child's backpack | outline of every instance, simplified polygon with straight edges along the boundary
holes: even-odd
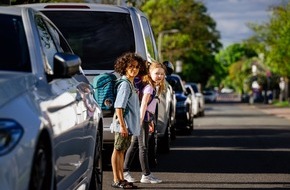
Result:
[[[92,86],[94,90],[94,97],[98,104],[101,108],[104,116],[113,116],[114,112],[114,105],[117,93],[117,86],[123,81],[125,81],[130,82],[126,79],[121,79],[123,78],[118,79],[116,75],[112,73],[104,73],[94,77],[93,81]],[[132,94],[132,88],[130,92],[131,92],[129,98]]]

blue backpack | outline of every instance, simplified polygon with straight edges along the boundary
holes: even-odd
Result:
[[[115,74],[111,73],[104,73],[94,77],[93,81],[92,86],[94,90],[94,97],[96,101],[101,108],[104,116],[113,116],[114,112],[114,105],[117,93],[117,88],[118,86],[121,82],[125,81],[130,82],[126,79],[121,79],[123,78],[118,79]],[[131,89],[129,98],[130,98],[132,94],[132,90]],[[128,112],[126,107],[125,111],[125,115]],[[130,86],[131,88],[131,83]]]

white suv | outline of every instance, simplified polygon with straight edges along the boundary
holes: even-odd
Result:
[[[100,4],[60,3],[54,4],[50,3],[48,4],[30,4],[29,6],[41,11],[55,23],[60,29],[70,44],[76,54],[80,56],[82,60],[82,67],[86,75],[91,82],[96,75],[106,72],[113,72],[115,59],[125,52],[135,52],[142,56],[146,61],[158,60],[158,54],[156,45],[152,30],[149,21],[141,11],[133,7],[109,5]],[[158,107],[158,111],[157,134],[161,147],[157,148],[165,151],[169,151],[171,119],[175,117],[171,116],[172,104],[172,92],[168,86],[167,92],[161,95]],[[114,137],[109,128],[112,119],[111,115],[104,115],[104,144],[112,144]]]

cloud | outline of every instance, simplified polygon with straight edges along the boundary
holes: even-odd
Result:
[[[252,35],[252,31],[247,27],[247,23],[256,23],[260,24],[267,21],[269,17],[270,12],[269,11],[270,6],[277,5],[284,0],[222,0],[200,0],[204,3],[208,10],[208,14],[216,21],[217,25],[217,29],[221,34],[221,41],[225,47],[233,43],[237,43],[242,41],[242,40],[246,39]]]

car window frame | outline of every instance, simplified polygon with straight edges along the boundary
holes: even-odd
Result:
[[[140,16],[141,24],[141,25],[143,29],[145,43],[147,51],[148,54],[151,59],[158,60],[158,56],[157,49],[155,41],[153,32],[148,19],[144,16]]]
[[[54,61],[54,57],[56,53],[60,52],[65,53],[69,53],[73,54],[73,52],[69,46],[65,39],[56,27],[56,26],[51,23],[46,17],[39,13],[34,15],[35,23],[40,40],[40,42],[44,55],[45,59],[44,66],[46,74],[51,75],[53,75]],[[48,49],[47,46],[50,46],[54,49],[49,50],[50,47]],[[43,36],[43,34],[45,35],[47,36]],[[49,43],[47,43],[48,41],[49,39]]]

